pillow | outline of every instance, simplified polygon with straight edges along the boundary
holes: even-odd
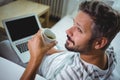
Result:
[[[52,31],[56,34],[56,38],[58,42],[57,47],[59,49],[66,50],[66,48],[64,46],[65,43],[67,38],[66,35],[65,31],[73,25],[73,20],[71,16],[68,15],[64,17],[51,28]]]
[[[10,60],[12,60],[14,59],[12,58],[17,56],[15,52],[12,48],[10,44],[9,40],[4,40],[0,42],[0,56]],[[15,62],[18,62],[19,61],[18,57]]]
[[[13,62],[18,64],[19,65],[23,66],[24,67],[27,65],[23,63],[19,58],[16,53],[13,49],[11,45],[10,44],[9,40],[4,40],[0,42],[0,56]]]

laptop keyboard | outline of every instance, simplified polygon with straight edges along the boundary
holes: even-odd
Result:
[[[20,44],[16,45],[16,46],[21,53],[22,53],[28,50],[27,43],[29,42],[27,42]]]

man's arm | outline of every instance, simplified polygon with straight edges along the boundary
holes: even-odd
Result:
[[[42,38],[41,31],[38,31],[31,40],[28,41],[28,48],[30,52],[30,60],[22,76],[20,80],[34,80],[35,78],[36,73],[39,66],[40,65],[45,54],[46,53],[54,46],[56,45],[56,42],[55,41],[50,43],[46,43],[48,44],[44,43],[44,42]]]
[[[30,60],[21,78],[21,80],[34,80],[36,73],[37,70],[41,62],[42,58],[42,56],[40,61],[39,61],[31,59]]]

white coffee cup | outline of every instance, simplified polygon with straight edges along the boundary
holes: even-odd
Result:
[[[43,28],[42,34],[45,42],[49,43],[56,40],[56,36],[49,28],[45,28],[44,30]]]

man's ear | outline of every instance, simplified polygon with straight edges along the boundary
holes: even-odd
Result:
[[[108,40],[107,38],[103,37],[96,39],[94,47],[96,49],[101,49],[102,48],[107,44]]]

